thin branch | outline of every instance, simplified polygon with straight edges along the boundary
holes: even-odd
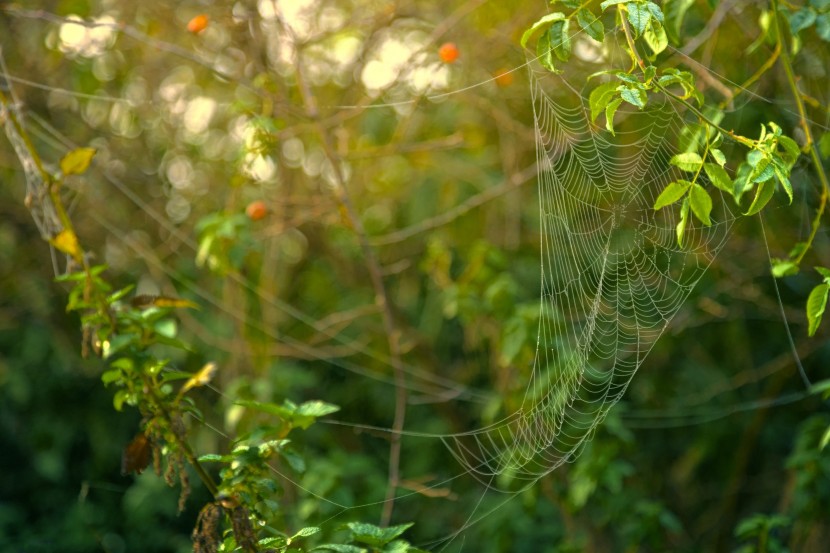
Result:
[[[489,188],[478,194],[469,198],[459,205],[440,214],[410,226],[388,234],[372,238],[370,244],[376,246],[395,244],[419,234],[450,223],[459,217],[484,204],[525,184],[537,174],[538,164],[534,163],[523,170],[511,176],[509,180],[499,185]]]

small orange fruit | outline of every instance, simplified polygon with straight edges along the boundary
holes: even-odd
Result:
[[[189,21],[187,25],[187,29],[190,33],[197,34],[203,31],[208,25],[208,16],[204,14],[199,14],[194,17]]]
[[[458,58],[460,54],[459,50],[455,43],[448,42],[441,45],[438,51],[439,57],[442,62],[449,64],[454,63]]]
[[[267,215],[268,211],[267,207],[263,201],[258,200],[250,203],[246,208],[246,214],[250,220],[254,221],[258,221],[262,219]]]
[[[502,69],[495,73],[494,79],[497,85],[501,87],[505,87],[509,86],[513,83],[514,79],[513,73],[506,69]]]

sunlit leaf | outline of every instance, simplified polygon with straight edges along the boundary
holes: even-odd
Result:
[[[579,25],[590,37],[599,42],[603,42],[605,31],[604,26],[601,20],[595,15],[588,8],[577,10],[576,18]]]
[[[676,227],[676,233],[678,245],[682,247],[683,243],[683,239],[685,235],[685,230],[688,222],[689,204],[688,197],[683,202],[680,213],[680,220]]]
[[[148,309],[153,307],[162,308],[186,308],[199,309],[198,305],[191,301],[183,299],[159,295],[152,295],[142,294],[134,297],[130,302],[132,306],[138,309]]]
[[[725,169],[718,165],[710,163],[704,163],[704,170],[713,185],[719,189],[732,195],[734,188],[734,184]]]
[[[552,24],[553,22],[563,20],[565,19],[565,14],[557,12],[546,15],[538,20],[528,29],[524,32],[520,40],[521,47],[526,47],[529,40],[537,31]]]
[[[666,186],[657,198],[654,205],[654,209],[658,210],[664,207],[672,204],[680,200],[687,192],[692,185],[691,181],[681,180],[672,182]]]
[[[615,82],[608,82],[599,85],[592,90],[589,96],[589,104],[591,112],[591,118],[594,122],[599,114],[603,112],[608,105],[618,94],[619,83]]]
[[[813,288],[808,298],[806,306],[806,310],[808,322],[808,335],[813,336],[816,332],[821,322],[823,314],[825,310],[830,289],[830,284],[826,283],[822,283]]]
[[[71,229],[63,229],[49,242],[58,250],[69,255],[79,262],[82,261],[83,253],[76,235]]]
[[[204,365],[198,372],[188,379],[186,383],[182,387],[179,393],[183,394],[193,388],[203,386],[209,383],[215,375],[217,371],[217,365],[211,362]]]
[[[627,12],[627,18],[635,32],[637,36],[641,35],[645,30],[652,18],[650,11],[645,6],[645,5],[634,2],[630,2],[626,4]]]
[[[617,110],[622,103],[622,98],[616,98],[607,105],[605,109],[606,119],[606,129],[614,136],[614,130],[613,126],[614,116]]]
[[[688,152],[675,155],[670,159],[670,163],[687,172],[694,173],[700,170],[703,160],[700,155],[694,152]]]
[[[695,215],[704,225],[709,226],[711,225],[710,215],[712,208],[712,200],[708,193],[703,187],[696,183],[692,185],[689,196],[691,210]]]
[[[767,180],[758,186],[754,199],[746,213],[747,216],[756,214],[768,203],[774,194],[775,186],[775,182],[772,180]]]
[[[84,173],[88,169],[97,150],[93,148],[84,147],[73,150],[66,154],[60,161],[60,166],[61,170],[64,175],[79,175]]]

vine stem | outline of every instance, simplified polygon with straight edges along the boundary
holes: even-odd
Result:
[[[380,264],[352,202],[341,167],[341,159],[337,154],[330,137],[320,121],[320,115],[314,95],[303,74],[299,53],[295,62],[297,86],[301,95],[307,115],[311,120],[323,148],[324,154],[331,165],[337,192],[336,199],[343,208],[350,224],[356,235],[363,254],[375,294],[375,302],[380,311],[394,373],[395,391],[395,407],[390,436],[390,449],[387,488],[380,521],[380,526],[388,526],[391,520],[397,490],[400,480],[401,437],[405,422],[408,397],[406,376],[401,359],[400,333],[395,324],[389,297],[383,278]],[[297,42],[289,26],[283,23],[282,27]]]
[[[655,87],[668,96],[681,103],[697,115],[702,120],[712,127],[733,140],[750,148],[754,148],[757,142],[744,137],[722,127],[713,121],[690,102],[666,88],[656,81],[654,81]],[[618,11],[630,53],[636,65],[645,73],[646,65],[642,58],[637,51],[628,21],[623,12],[622,4],[618,4]]]
[[[821,185],[819,205],[811,225],[811,231],[804,247],[794,261],[799,264],[811,246],[818,232],[821,220],[825,210],[830,192],[830,185],[827,174],[824,169],[808,120],[803,99],[798,87],[790,56],[789,50],[783,35],[783,27],[781,23],[778,5],[778,0],[771,0],[771,8],[773,12],[774,27],[778,43],[781,47],[781,54],[780,58],[786,75],[789,86],[799,114],[800,124],[805,134],[806,143],[804,147],[809,149],[810,155]]]

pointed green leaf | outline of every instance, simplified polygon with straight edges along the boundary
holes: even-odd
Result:
[[[825,267],[816,266],[815,269],[818,272],[822,275],[827,283],[830,284],[830,269],[824,268]]]
[[[643,34],[643,38],[650,48],[655,56],[659,54],[667,48],[668,44],[668,39],[663,26],[653,19],[646,29]]]
[[[782,157],[787,164],[791,167],[802,153],[797,143],[791,138],[787,136],[779,136],[778,143],[784,148],[786,155]]]
[[[789,19],[791,31],[794,34],[798,34],[800,31],[809,27],[815,23],[817,13],[809,8],[803,8],[790,15]]]
[[[570,58],[571,52],[571,41],[569,33],[569,18],[562,21],[557,21],[553,23],[548,31],[550,38],[550,43],[554,53],[560,61],[566,62]]]
[[[819,442],[819,450],[824,450],[824,449],[830,441],[830,426],[828,426]]]
[[[603,112],[607,106],[618,93],[617,89],[619,85],[617,82],[609,82],[600,85],[593,89],[589,96],[589,102],[591,113],[591,120],[595,121],[599,114]]]
[[[753,201],[745,215],[749,216],[758,213],[769,202],[773,195],[775,188],[775,181],[771,180],[767,180],[760,184],[757,188],[755,196]]]
[[[652,17],[651,13],[644,5],[634,2],[630,2],[626,4],[627,12],[627,17],[637,36],[641,35],[645,30]]]
[[[633,0],[606,0],[601,3],[600,7],[601,7],[602,11],[604,11],[609,7],[619,4],[630,2]]]
[[[826,12],[819,15],[816,19],[816,32],[821,39],[827,42],[830,42],[830,12]]]
[[[84,173],[89,167],[94,156],[97,151],[95,148],[78,148],[69,152],[61,159],[60,164],[61,171],[65,175],[79,175]]]
[[[692,185],[691,182],[684,180],[678,180],[667,185],[657,198],[654,205],[654,210],[658,210],[674,203],[681,199],[687,192]]]
[[[734,190],[734,185],[726,170],[721,166],[711,163],[704,163],[704,169],[710,181],[715,187],[732,195]]]
[[[541,65],[550,71],[556,73],[556,69],[553,63],[553,52],[551,42],[551,36],[550,29],[547,29],[542,35],[537,42],[537,49],[536,47],[537,58]]]
[[[808,298],[806,307],[808,323],[808,335],[813,336],[816,332],[821,322],[822,317],[826,307],[828,296],[828,292],[830,292],[830,284],[822,283],[813,288]]]
[[[720,149],[715,148],[711,149],[709,153],[719,166],[723,167],[726,162],[726,157]]]
[[[693,183],[689,196],[690,204],[692,210],[695,215],[704,225],[709,226],[711,225],[710,215],[712,208],[712,200],[708,193],[703,187],[696,183]]]
[[[606,128],[613,136],[614,134],[613,122],[615,113],[622,103],[622,98],[616,98],[608,104],[605,110],[606,118]]]
[[[771,272],[772,271],[773,277],[778,278],[795,275],[799,272],[799,266],[791,260],[781,260],[773,260]]]
[[[526,47],[529,40],[537,31],[544,27],[548,26],[553,22],[565,19],[565,14],[557,12],[546,15],[538,20],[528,29],[524,32],[520,40],[521,47]]]
[[[683,202],[680,213],[680,220],[676,227],[676,231],[678,246],[682,247],[686,228],[688,220],[689,204],[688,197]]]
[[[647,93],[642,88],[636,87],[624,87],[620,92],[622,99],[631,104],[641,109],[645,107],[647,100]]]
[[[605,31],[604,26],[601,20],[593,14],[588,8],[577,11],[576,18],[579,25],[591,38],[599,42],[603,42]]]
[[[660,7],[655,3],[650,1],[644,2],[644,6],[649,12],[653,18],[655,20],[660,23],[664,23],[664,15]]]
[[[688,152],[675,155],[670,159],[670,163],[684,171],[694,173],[700,170],[701,165],[703,164],[703,160],[700,155],[694,152]]]
[[[787,194],[789,199],[789,203],[791,204],[793,200],[793,194],[792,185],[787,175],[777,166],[773,169],[778,180],[781,184]]]

